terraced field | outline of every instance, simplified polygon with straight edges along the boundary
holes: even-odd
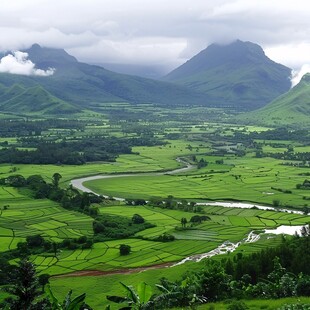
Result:
[[[24,241],[27,236],[38,234],[47,239],[52,241],[59,242],[67,238],[76,238],[83,235],[92,236],[92,219],[80,213],[66,210],[60,207],[58,204],[46,199],[35,200],[23,194],[15,188],[7,187],[0,187],[1,202],[0,225],[0,250],[4,251],[15,248],[18,242]]]
[[[112,214],[125,216],[129,218],[138,213],[148,222],[156,224],[157,226],[137,233],[133,238],[95,243],[92,249],[63,250],[54,258],[52,254],[32,256],[32,259],[42,272],[52,274],[68,273],[83,270],[91,270],[110,271],[114,270],[141,267],[179,261],[188,256],[209,252],[224,242],[229,241],[235,243],[243,239],[253,230],[261,230],[282,225],[303,225],[310,219],[306,216],[287,213],[250,209],[234,209],[219,207],[205,207],[206,214],[212,219],[187,230],[176,230],[175,227],[180,227],[180,219],[185,216],[188,220],[196,214],[174,210],[163,209],[146,206],[131,206],[117,205],[99,208],[102,214]],[[159,242],[154,239],[164,233],[174,234],[176,240],[172,242]],[[127,256],[120,256],[119,251],[120,244],[131,245],[132,253]],[[250,246],[255,246],[255,243]]]

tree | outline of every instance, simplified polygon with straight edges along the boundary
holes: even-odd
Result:
[[[145,220],[144,219],[141,215],[137,214],[134,214],[132,218],[132,222],[135,224],[140,224],[144,223]]]
[[[183,228],[185,228],[187,223],[187,219],[183,217],[181,220],[181,224]]]
[[[34,265],[26,259],[20,261],[15,274],[12,280],[13,284],[5,289],[5,291],[14,296],[5,300],[9,306],[11,310],[25,310],[40,309],[37,302],[36,303],[36,298],[42,294],[39,282],[36,273]]]
[[[55,187],[57,188],[59,186],[59,182],[62,177],[59,173],[58,174],[57,172],[53,174],[52,178],[53,178],[52,182]]]
[[[160,290],[161,294],[153,298],[154,303],[157,309],[161,307],[165,309],[173,307],[185,307],[189,306],[191,309],[195,309],[195,305],[207,301],[203,296],[197,296],[197,285],[199,284],[198,279],[196,275],[190,274],[192,275],[187,275],[187,277],[180,281],[173,281],[175,282],[168,281],[165,277],[160,280],[161,284],[157,284],[156,287]]]
[[[274,207],[279,207],[280,205],[280,200],[276,199],[274,199],[272,203]]]
[[[27,246],[31,248],[38,247],[42,246],[44,243],[44,238],[38,234],[37,235],[31,236],[27,236],[26,238]]]
[[[39,283],[42,287],[42,294],[44,291],[45,286],[49,283],[49,281],[50,275],[48,274],[41,274],[40,276],[39,274],[38,281]]]
[[[121,244],[119,248],[120,252],[121,257],[122,256],[127,255],[129,255],[131,251],[131,247],[130,246],[125,244]]]
[[[21,187],[25,186],[26,182],[26,179],[21,175],[11,175],[13,176],[9,176],[6,180],[6,183],[13,187]]]

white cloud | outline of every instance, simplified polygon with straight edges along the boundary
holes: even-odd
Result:
[[[302,66],[299,71],[295,71],[295,70],[292,71],[292,75],[291,79],[292,87],[296,86],[300,81],[305,74],[310,73],[310,64],[306,64]]]
[[[35,64],[30,60],[26,58],[28,58],[28,54],[23,52],[17,51],[16,51],[11,54],[4,56],[0,61],[0,72],[13,74],[24,75],[31,76],[29,75],[40,76],[49,76],[54,74],[55,70],[55,69],[51,68],[44,70],[35,68]]]
[[[291,44],[293,43],[285,44],[281,44],[274,46],[268,46],[268,45],[264,47],[266,55],[275,61],[284,64],[289,67],[297,71],[305,64],[310,63],[310,42],[303,42],[297,43]]]
[[[81,61],[90,61],[94,63],[106,62],[136,64],[155,62],[160,65],[163,63],[178,64],[191,57],[209,44],[230,42],[236,39],[255,42],[270,50],[274,50],[275,59],[269,54],[271,58],[292,68],[299,68],[304,63],[310,63],[310,54],[306,46],[310,44],[310,4],[309,0],[207,0],[147,0],[69,0],[61,1],[39,0],[1,0],[0,39],[0,50],[24,49],[35,43],[44,46],[69,49]],[[297,46],[300,52],[296,54],[285,52],[293,49]],[[303,61],[299,60],[302,53]]]

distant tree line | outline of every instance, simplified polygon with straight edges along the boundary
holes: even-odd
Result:
[[[253,131],[251,132],[243,131],[245,132],[239,131],[234,131],[234,135],[232,136],[233,140],[236,140],[242,142],[242,141],[265,140],[275,140],[290,141],[309,142],[310,138],[308,130],[304,129],[295,130],[282,127],[283,128],[278,128],[272,129],[265,131],[257,132]],[[230,137],[226,137],[230,139],[232,138]]]
[[[84,138],[59,142],[48,142],[41,138],[25,138],[21,139],[21,147],[27,148],[35,148],[35,150],[20,149],[13,146],[4,146],[0,151],[0,163],[27,164],[57,164],[80,165],[87,162],[98,161],[115,161],[119,154],[132,154],[132,146],[151,146],[163,143],[159,140],[151,136],[143,136],[139,138],[125,138],[107,137],[103,138],[85,137]]]
[[[39,136],[43,133],[41,132],[56,128],[61,129],[84,130],[87,123],[83,121],[78,120],[62,119],[57,119],[35,120],[30,120],[19,119],[15,120],[0,120],[0,137],[11,137],[34,136]]]

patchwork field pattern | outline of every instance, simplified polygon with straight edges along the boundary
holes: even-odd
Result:
[[[48,240],[52,241],[59,242],[67,238],[77,238],[84,235],[88,236],[92,236],[92,219],[86,215],[61,208],[58,204],[46,199],[41,199],[35,200],[23,194],[16,189],[9,187],[0,187],[1,202],[0,225],[0,250],[4,251],[16,248],[17,242],[24,241],[27,236],[39,234]]]
[[[118,205],[116,206],[101,207],[100,214],[108,214],[121,215],[130,218],[135,214],[139,214],[147,221],[158,226],[137,233],[133,238],[95,243],[92,249],[62,250],[55,258],[52,254],[32,256],[32,259],[41,272],[52,274],[61,274],[84,270],[96,270],[107,271],[139,267],[179,261],[188,256],[209,252],[226,241],[235,242],[243,240],[250,231],[257,230],[261,231],[266,228],[270,228],[282,225],[303,225],[310,219],[303,215],[253,209],[234,209],[219,207],[205,207],[205,213],[212,219],[187,230],[180,230],[180,219],[185,216],[189,220],[196,213],[191,213],[174,210],[163,209],[146,206],[130,206]],[[164,233],[174,234],[176,240],[172,242],[157,242],[155,238]],[[119,251],[120,244],[126,244],[131,246],[132,253],[127,256],[120,256]],[[251,244],[251,250],[255,251],[256,243]]]

